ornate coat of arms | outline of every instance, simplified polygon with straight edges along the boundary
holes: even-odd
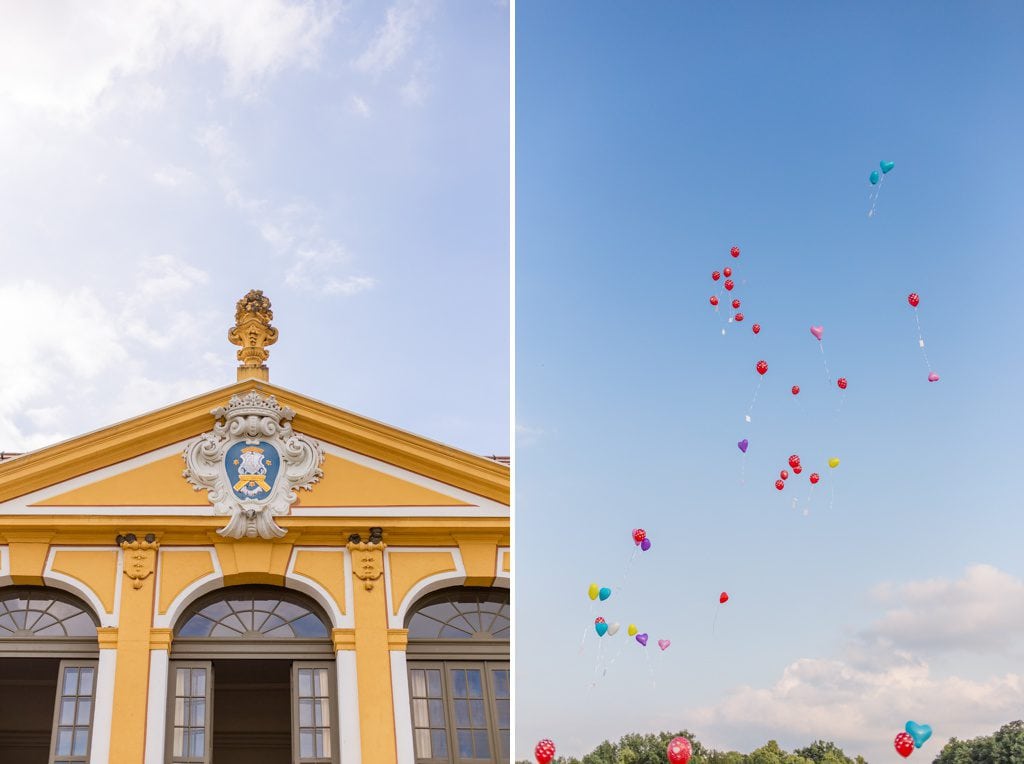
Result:
[[[187,467],[183,474],[196,490],[205,489],[216,513],[231,516],[229,524],[217,533],[232,538],[252,537],[279,538],[287,533],[274,522],[274,516],[287,514],[296,499],[298,489],[310,490],[322,476],[323,451],[316,442],[291,430],[294,411],[280,406],[272,395],[264,400],[256,391],[241,397],[233,395],[227,407],[219,407],[211,412],[217,421],[212,431],[189,443],[184,452]]]

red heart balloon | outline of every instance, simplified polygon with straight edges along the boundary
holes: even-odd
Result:
[[[691,758],[692,752],[692,748],[690,742],[687,738],[679,736],[673,739],[669,744],[667,748],[667,756],[671,764],[687,764]]]
[[[837,382],[839,388],[845,390],[848,384],[846,378],[840,377]]]
[[[733,309],[737,309],[741,306],[741,301],[738,299],[733,299],[731,304],[732,304]]]
[[[719,600],[721,605],[722,604],[723,604],[729,600],[729,595],[725,592],[721,592]]]
[[[789,466],[794,468],[800,465],[801,461],[799,455],[795,454],[791,454],[788,461]]]
[[[740,250],[737,246],[733,246],[730,251],[731,256],[735,258],[738,258],[740,254]]]
[[[908,296],[908,301],[911,306],[916,308],[919,304],[920,300],[918,293],[910,293]]]
[[[817,484],[820,478],[818,473],[812,473],[809,477],[811,484]]]
[[[736,313],[734,317],[735,321],[740,322],[744,321],[744,314],[739,312],[737,313]]]
[[[721,275],[719,271],[713,271],[712,276],[713,281],[717,281],[720,279]]]
[[[730,279],[728,279],[724,282],[724,286],[727,291],[731,291],[734,287],[734,282]]]
[[[766,361],[762,360],[757,362],[756,367],[757,372],[761,375],[765,375],[768,369],[768,365]]]
[[[799,394],[801,388],[797,385],[793,385],[791,389],[792,394],[795,395]]]
[[[782,491],[785,485],[784,481],[780,479],[775,482],[775,486],[778,490]]]
[[[759,333],[761,328],[760,324],[755,323],[752,327],[752,330],[754,334],[758,334]]]
[[[646,533],[644,529],[634,529],[632,533],[632,537],[634,541],[637,545],[641,544],[646,537]]]
[[[719,298],[716,296],[712,295],[710,298],[710,304],[713,306],[717,306],[719,303]]]
[[[802,465],[798,464],[793,467],[793,472],[798,475],[801,474],[802,470]]]

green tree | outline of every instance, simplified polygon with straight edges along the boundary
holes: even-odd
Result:
[[[835,743],[830,741],[818,740],[804,748],[795,750],[794,754],[811,760],[817,764],[855,764],[853,760],[846,756],[844,752]]]
[[[952,738],[943,748],[932,764],[1018,764],[1024,761],[1024,721],[1015,721],[1005,725],[992,735],[965,741]]]
[[[783,750],[775,740],[771,740],[763,746],[750,753],[746,758],[745,764],[814,764],[813,761],[797,754],[790,754]]]

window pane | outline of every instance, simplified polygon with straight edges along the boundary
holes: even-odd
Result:
[[[62,693],[65,696],[74,696],[77,694],[78,672],[77,668],[70,667],[65,669]]]
[[[203,729],[193,729],[191,732],[192,747],[191,748],[191,756],[202,758],[205,754],[205,733]]]
[[[313,732],[311,731],[300,731],[300,758],[309,758],[313,757],[314,753]]]
[[[455,712],[455,722],[458,727],[470,727],[469,701],[465,700],[454,700]]]
[[[89,699],[80,699],[78,705],[76,723],[80,725],[88,725],[90,722],[91,709],[92,701]]]
[[[312,672],[308,669],[299,669],[299,697],[312,697]]]
[[[494,681],[495,693],[495,698],[509,698],[509,670],[495,670],[491,672]]]
[[[453,681],[453,696],[457,698],[463,698],[467,697],[467,689],[466,672],[462,670],[453,670],[451,673],[451,677]]]
[[[475,754],[476,758],[490,758],[490,751],[489,747],[488,734],[486,730],[478,730],[474,732],[475,744]]]
[[[303,638],[314,637],[327,637],[327,629],[317,616],[308,613],[307,615],[295,621],[291,625],[297,636]]]
[[[325,755],[324,750],[324,745],[325,731],[320,730],[314,733],[314,737],[316,745],[316,757],[321,758]]]
[[[473,758],[473,751],[472,732],[468,730],[458,730],[457,735],[460,758]]]
[[[204,699],[193,699],[191,703],[190,726],[197,727],[205,727],[206,704]]]
[[[481,671],[473,669],[467,671],[469,688],[469,697],[476,698],[483,698],[482,687],[482,678]]]
[[[176,670],[175,687],[175,695],[179,697],[186,695],[186,689],[189,673],[188,669],[180,668]]]
[[[477,728],[485,728],[486,726],[484,707],[484,703],[483,700],[470,700],[470,706],[472,727]]]
[[[444,722],[443,701],[439,699],[432,699],[428,701],[429,705],[429,726],[434,727],[444,727]],[[417,725],[420,726],[427,726],[425,725]]]
[[[85,667],[80,670],[79,695],[88,697],[92,695],[93,687],[94,669],[90,667]]]
[[[86,755],[88,747],[88,729],[83,729],[79,728],[74,731],[73,755],[78,756],[82,756]]]
[[[56,750],[57,755],[71,755],[72,741],[72,728],[60,728],[58,732]]]
[[[424,699],[415,699],[412,701],[413,707],[413,723],[415,727],[427,727],[429,724],[427,709],[427,701]]]
[[[421,670],[411,670],[411,677],[412,695],[415,697],[424,697],[427,693],[426,671]]]
[[[502,729],[508,729],[510,726],[510,711],[509,700],[497,700],[496,704],[498,727]]]
[[[435,729],[430,731],[431,740],[433,752],[433,756],[442,758],[447,757],[448,753],[446,730],[441,729]]]
[[[501,730],[498,736],[502,757],[506,760],[510,758],[510,733],[508,729]]]
[[[313,726],[313,714],[312,710],[313,704],[313,700],[309,699],[299,699],[299,725],[303,727],[309,727]]]
[[[206,692],[206,669],[200,668],[194,668],[191,674],[191,695],[194,697],[204,697]]]
[[[185,708],[186,700],[182,698],[176,698],[175,700],[174,723],[179,726],[185,725],[187,721],[185,713]]]
[[[177,757],[184,756],[184,730],[180,727],[175,727],[173,735],[173,755]]]
[[[327,695],[327,674],[325,669],[316,669],[314,672],[314,687],[315,695],[321,697]]]
[[[326,727],[330,727],[330,700],[328,697],[320,698],[315,707],[316,714],[315,717],[317,726]]]
[[[427,696],[434,698],[438,698],[442,697],[441,688],[441,674],[440,670],[429,670],[426,672],[428,688]]]
[[[415,729],[414,733],[415,753],[417,758],[431,758],[432,756],[430,747],[431,743],[431,732],[427,729]]]
[[[74,723],[75,709],[75,700],[72,698],[66,698],[61,700],[61,707],[58,724],[63,725],[69,725]]]
[[[326,728],[321,731],[322,743],[322,754],[326,759],[332,756],[331,746],[331,737],[329,728]]]

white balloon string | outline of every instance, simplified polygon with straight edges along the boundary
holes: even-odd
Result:
[[[830,372],[827,361],[827,357],[823,348],[823,341],[819,340],[819,348],[822,356],[825,375],[826,381],[829,386],[831,385],[831,379]]]
[[[925,348],[925,344],[919,318],[918,309],[914,306],[914,315],[917,328],[919,345],[921,349],[926,365],[930,373],[932,372],[932,367]]]
[[[874,188],[871,194],[869,194],[869,198],[871,201],[871,209],[869,210],[868,217],[870,218],[874,216],[876,211],[876,203],[881,189],[882,183],[884,183],[885,174],[882,174],[877,185]]]
[[[746,422],[750,423],[752,413],[757,401],[757,399],[763,376],[759,374],[758,382],[755,388],[754,394],[745,417]]]

